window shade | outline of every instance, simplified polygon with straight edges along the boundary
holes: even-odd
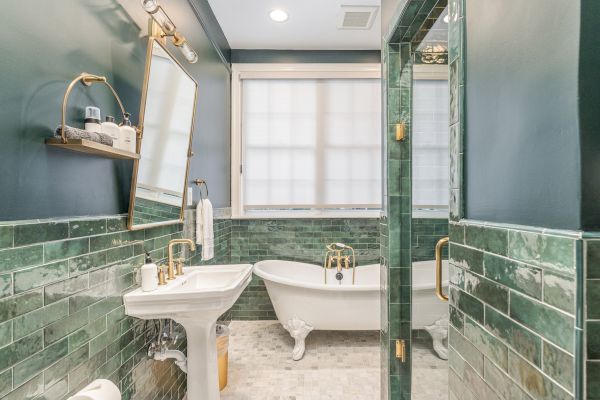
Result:
[[[449,154],[448,101],[449,93],[447,80],[434,80],[416,79],[413,85],[413,127],[412,138],[413,142],[412,183],[413,208],[447,208],[449,203]]]
[[[381,130],[380,79],[245,79],[242,83],[242,163],[243,201],[244,209],[283,209],[380,208],[381,198]]]

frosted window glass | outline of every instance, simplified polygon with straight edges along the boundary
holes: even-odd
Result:
[[[247,79],[242,82],[242,130],[243,196],[245,209],[326,208],[381,208],[381,103],[380,80],[376,79]]]
[[[449,106],[448,99],[448,82],[444,80],[415,80],[413,84],[413,127],[412,138],[413,142],[412,167],[412,197],[413,207],[440,207],[447,208],[449,203],[449,145],[448,110]]]

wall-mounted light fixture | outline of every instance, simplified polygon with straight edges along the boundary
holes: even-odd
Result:
[[[163,37],[170,37],[174,45],[179,48],[184,57],[191,63],[196,63],[198,60],[198,55],[190,45],[182,34],[178,32],[174,23],[166,13],[162,7],[158,4],[157,0],[140,0],[143,8],[161,28]]]

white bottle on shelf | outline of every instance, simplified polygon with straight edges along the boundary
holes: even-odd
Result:
[[[127,151],[133,153],[137,153],[136,140],[136,130],[132,126],[130,119],[130,114],[126,113],[124,115],[124,120],[122,124],[119,128],[119,146],[121,150]]]
[[[101,120],[100,122],[101,116],[100,109],[92,106],[87,106],[85,112],[84,129],[89,132],[101,133]]]
[[[113,148],[120,148],[119,143],[120,134],[120,130],[119,126],[115,122],[114,117],[107,115],[101,125],[101,129],[102,133],[109,135],[113,140]]]

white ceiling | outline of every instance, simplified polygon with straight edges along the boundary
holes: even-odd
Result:
[[[232,49],[266,49],[289,50],[365,50],[380,49],[381,42],[380,11],[377,12],[376,19],[370,30],[341,30],[337,28],[342,11],[340,5],[357,5],[380,6],[380,0],[209,0],[212,9]],[[269,12],[276,8],[281,8],[288,12],[289,18],[287,22],[277,23],[270,20]]]

